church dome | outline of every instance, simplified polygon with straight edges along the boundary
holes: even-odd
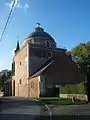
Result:
[[[34,44],[36,44],[40,43],[40,45],[44,45],[44,44],[46,40],[52,44],[52,46],[56,46],[56,44],[54,40],[50,34],[46,32],[45,32],[43,28],[41,28],[39,23],[37,23],[37,26],[38,27],[34,28],[33,32],[31,32],[29,36],[24,40],[24,45],[29,41]],[[38,38],[39,36],[39,40]],[[34,42],[32,42],[33,40]],[[37,42],[35,42],[35,41],[36,41]]]
[[[46,32],[45,32],[43,28],[41,28],[39,23],[37,23],[37,27],[34,29],[32,33],[30,33],[30,35],[26,38],[35,37],[39,36],[38,37],[40,36],[41,37],[47,37],[53,40],[55,40],[50,36],[52,35],[50,35]]]

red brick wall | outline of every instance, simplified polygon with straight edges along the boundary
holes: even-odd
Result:
[[[14,94],[13,92],[14,88],[13,83],[15,79],[15,76],[12,76],[12,97]]]
[[[25,60],[28,55],[27,51],[28,53],[28,46],[26,46],[28,45],[24,46],[20,52],[18,53],[17,54],[14,58],[15,64],[15,96],[22,96],[27,97],[28,95],[28,84],[27,71],[28,67],[27,69],[28,65],[28,58],[26,62]],[[19,81],[21,78],[21,85],[19,85]],[[21,66],[20,64],[21,61]]]
[[[30,80],[30,97],[35,98],[39,97],[39,82],[38,77],[36,77],[31,79]],[[33,86],[34,84],[33,88],[31,87],[32,85],[31,86],[32,82],[34,83]]]

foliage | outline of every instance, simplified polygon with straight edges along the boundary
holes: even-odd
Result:
[[[0,76],[0,91],[3,91],[4,89],[4,81],[6,81],[11,75],[11,71],[5,72],[7,73],[3,72]]]
[[[80,69],[84,69],[82,70],[87,74],[85,75],[90,74],[90,41],[85,44],[81,43],[75,47],[71,50],[72,55],[77,57],[77,62],[78,60],[77,64],[82,68]]]
[[[63,94],[85,94],[86,93],[86,89],[84,83],[78,83],[80,84],[69,85],[61,86],[60,89],[60,93]]]
[[[4,89],[4,82],[6,79],[6,75],[4,74],[0,76],[0,90],[3,91]]]

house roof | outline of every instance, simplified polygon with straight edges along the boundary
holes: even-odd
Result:
[[[30,78],[32,78],[38,76],[51,65],[55,60],[53,58],[49,60],[42,66],[41,67],[41,68],[36,71],[36,72],[32,74]]]
[[[33,74],[30,76],[31,79],[38,76],[43,73],[47,74],[48,75],[56,81],[53,81],[58,83],[56,84],[61,83],[68,83],[72,84],[77,83],[84,82],[85,75],[84,75],[83,71],[80,70],[77,66],[66,54],[62,53],[61,52],[61,56],[56,58],[53,58],[47,62],[39,69]]]

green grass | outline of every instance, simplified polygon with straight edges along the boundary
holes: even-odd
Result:
[[[47,104],[60,105],[73,105],[72,100],[70,99],[64,99],[56,97],[49,97],[51,98],[47,97],[42,97],[37,99],[40,100],[46,103]],[[75,101],[74,105],[77,105],[86,104],[86,101],[76,100]]]

